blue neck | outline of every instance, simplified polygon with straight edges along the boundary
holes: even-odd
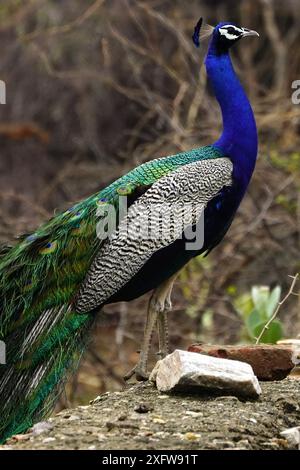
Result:
[[[256,125],[254,115],[248,99],[236,75],[228,52],[218,53],[212,40],[206,60],[206,67],[208,76],[213,86],[214,91],[221,108],[223,120],[223,132],[220,138],[214,145],[231,158],[234,168],[233,175],[237,182],[241,185],[241,189],[246,190],[256,163],[258,141]]]

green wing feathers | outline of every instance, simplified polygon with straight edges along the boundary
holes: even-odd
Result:
[[[101,243],[96,236],[97,208],[103,204],[113,204],[118,211],[119,196],[138,196],[139,188],[149,186],[166,174],[187,163],[204,158],[217,158],[222,156],[214,147],[205,147],[198,150],[152,161],[138,167],[103,190],[51,219],[32,234],[22,237],[15,246],[0,249],[0,340],[5,341],[7,354],[5,365],[0,365],[0,407],[1,411],[0,434],[0,442],[15,433],[22,432],[51,411],[68,372],[74,370],[85,347],[87,335],[94,321],[94,314],[78,314],[72,310],[72,302],[82,282]]]

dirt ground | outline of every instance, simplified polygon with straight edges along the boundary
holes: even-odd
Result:
[[[130,386],[123,391],[106,393],[97,398],[91,405],[65,410],[45,422],[39,424],[27,434],[11,438],[1,449],[98,449],[113,450],[122,449],[172,450],[221,449],[268,449],[281,450],[294,448],[279,434],[283,430],[300,424],[300,381],[289,378],[279,382],[262,383],[262,395],[258,401],[242,401],[232,396],[212,396],[206,393],[194,395],[168,395],[159,393],[151,384],[139,384]]]

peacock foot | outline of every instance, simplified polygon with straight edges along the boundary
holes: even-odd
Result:
[[[146,381],[149,379],[149,375],[151,375],[147,372],[145,367],[143,367],[138,363],[135,367],[128,372],[124,377],[124,380],[127,381],[133,377],[138,381]]]

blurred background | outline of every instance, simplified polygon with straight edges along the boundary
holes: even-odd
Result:
[[[259,160],[249,191],[225,240],[208,258],[193,260],[182,272],[176,284],[173,296],[174,311],[170,315],[170,346],[184,348],[196,341],[226,343],[253,342],[259,325],[266,321],[275,310],[278,300],[288,292],[294,275],[299,271],[300,215],[300,105],[292,103],[292,82],[300,78],[300,0],[226,0],[63,0],[0,0],[0,79],[6,83],[6,105],[0,105],[0,243],[11,242],[19,234],[30,231],[57,211],[95,192],[135,166],[147,160],[212,143],[221,130],[220,112],[207,82],[203,62],[208,42],[204,40],[200,51],[193,47],[191,37],[195,24],[201,15],[212,26],[224,20],[259,31],[260,39],[250,38],[235,46],[232,52],[235,66],[254,107],[260,136]],[[121,389],[124,384],[122,377],[135,362],[142,335],[148,297],[129,303],[116,304],[106,308],[99,318],[91,343],[79,369],[67,386],[59,407],[82,403],[102,392]],[[264,340],[273,342],[300,333],[300,298],[291,294],[278,313],[278,319]]]

